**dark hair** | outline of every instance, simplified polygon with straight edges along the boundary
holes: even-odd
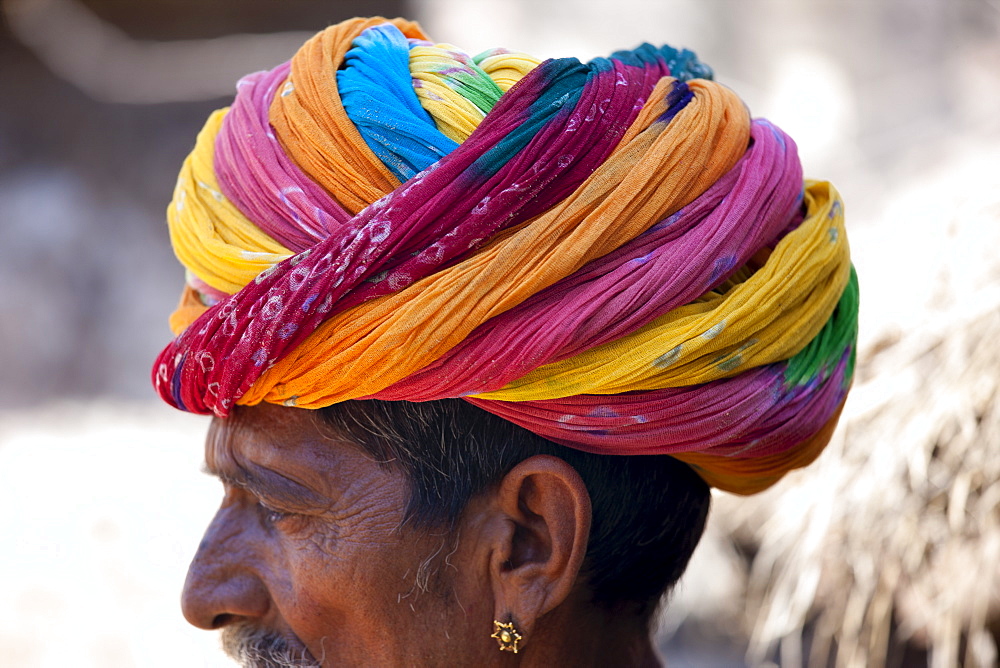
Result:
[[[592,525],[583,572],[596,604],[608,607],[631,606],[648,619],[662,597],[681,576],[703,531],[710,504],[709,486],[687,465],[669,456],[621,456],[592,454],[553,443],[525,429],[457,398],[427,402],[359,400],[332,405],[319,411],[326,422],[382,462],[402,471],[411,486],[405,520],[419,526],[454,526],[470,498],[498,483],[519,462],[538,454],[555,455],[573,466],[582,478],[592,499]]]

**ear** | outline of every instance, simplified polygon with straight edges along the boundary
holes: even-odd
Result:
[[[575,585],[586,554],[591,523],[591,501],[585,485],[576,470],[563,460],[553,456],[539,455],[524,460],[503,478],[494,498],[495,525],[490,562],[490,569],[495,605],[495,619],[501,622],[513,620],[527,643],[538,619],[561,604],[569,595]]]

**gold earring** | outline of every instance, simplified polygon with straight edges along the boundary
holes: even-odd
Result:
[[[500,651],[510,651],[514,653],[518,653],[518,642],[523,639],[514,626],[513,621],[504,623],[494,620],[494,632],[490,637],[496,639],[498,643]]]

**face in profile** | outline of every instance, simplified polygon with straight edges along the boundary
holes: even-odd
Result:
[[[447,531],[436,532],[409,530],[403,523],[407,488],[401,475],[325,429],[313,411],[263,405],[238,409],[229,419],[213,421],[206,444],[206,467],[224,483],[224,497],[190,567],[183,595],[183,611],[189,622],[204,629],[222,629],[226,651],[248,666],[323,665],[441,665],[482,652],[484,660],[495,660],[487,638],[470,627],[488,628],[492,611],[481,603],[490,597],[462,545],[473,545],[473,536]]]

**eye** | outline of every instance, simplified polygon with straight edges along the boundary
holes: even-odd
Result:
[[[277,510],[264,504],[263,502],[258,501],[258,506],[262,515],[267,523],[274,525],[292,516],[293,514]]]
[[[267,511],[267,519],[269,523],[275,524],[288,517],[288,514],[277,511]]]

